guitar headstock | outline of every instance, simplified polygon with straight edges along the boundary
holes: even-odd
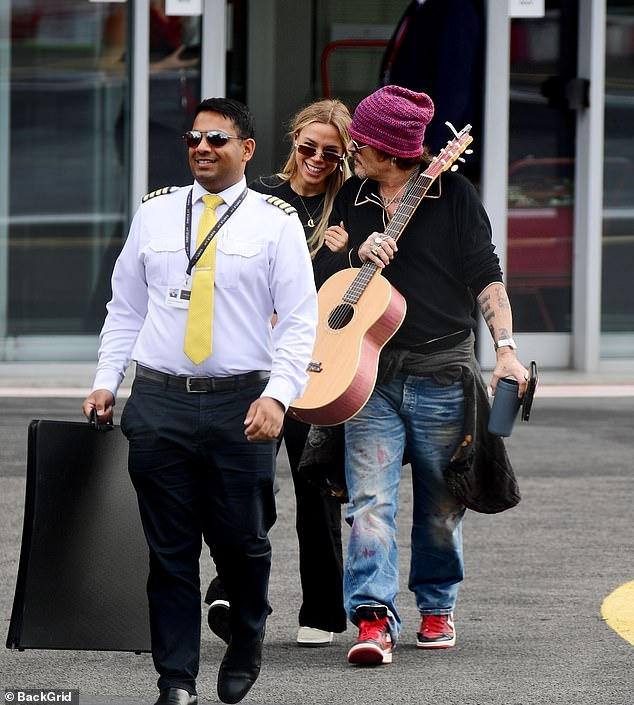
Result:
[[[460,157],[464,153],[472,153],[467,148],[474,138],[470,135],[471,125],[467,124],[460,132],[455,133],[455,137],[433,158],[429,167],[425,170],[425,174],[435,178],[441,173],[450,169],[457,170],[456,160],[465,161]]]

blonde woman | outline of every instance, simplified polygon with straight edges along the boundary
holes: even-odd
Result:
[[[321,247],[335,196],[344,182],[351,174],[347,158],[346,147],[349,141],[348,127],[352,118],[345,104],[337,100],[326,99],[315,102],[305,107],[296,114],[291,123],[289,134],[292,144],[288,158],[281,171],[274,175],[261,177],[249,184],[250,188],[260,192],[278,196],[295,207],[306,232],[308,248],[312,255]],[[335,252],[345,247],[347,241],[327,240],[327,246]]]

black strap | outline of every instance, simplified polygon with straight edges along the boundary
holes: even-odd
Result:
[[[200,258],[215,235],[231,216],[243,201],[247,194],[249,188],[245,188],[224,214],[217,222],[210,231],[190,259],[189,254],[191,242],[192,199],[192,189],[189,193],[187,198],[185,220],[185,251],[189,261],[186,274],[190,275],[193,268]]]

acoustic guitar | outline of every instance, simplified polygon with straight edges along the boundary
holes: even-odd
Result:
[[[324,426],[338,425],[353,417],[367,402],[375,385],[380,351],[401,326],[406,314],[406,300],[381,274],[381,268],[367,260],[360,268],[349,268],[336,273],[326,280],[318,293],[318,325],[312,358],[307,368],[309,379],[303,395],[292,403],[288,411],[293,417],[307,423]],[[472,126],[466,125],[441,151],[418,177],[400,204],[382,236],[398,239],[433,182],[443,171],[457,168],[455,163],[473,140],[469,133]]]

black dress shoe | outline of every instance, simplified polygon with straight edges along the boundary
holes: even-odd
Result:
[[[260,671],[261,665],[263,636],[249,643],[232,640],[227,649],[219,670],[217,688],[218,696],[222,702],[232,704],[240,702],[251,688],[257,679]]]
[[[198,701],[197,695],[192,695],[186,689],[172,687],[160,690],[160,696],[154,705],[197,705]]]

